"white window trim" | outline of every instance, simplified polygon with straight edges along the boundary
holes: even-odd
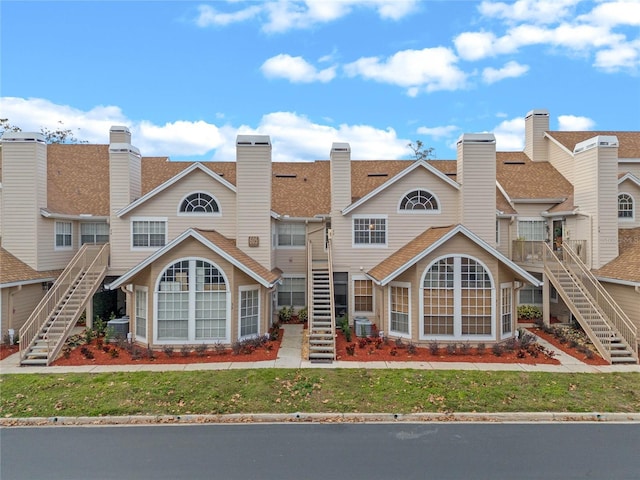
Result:
[[[426,188],[422,187],[416,187],[408,190],[401,195],[397,205],[396,212],[400,214],[415,215],[429,215],[440,214],[442,213],[442,209],[440,200],[437,195],[430,190]],[[417,190],[421,190],[426,192],[430,194],[435,200],[439,208],[432,210],[409,210],[401,209],[401,204],[405,197],[410,193]]]
[[[351,218],[352,247],[355,248],[387,248],[389,239],[389,226],[388,215],[378,214],[363,214],[359,215],[353,215]],[[356,219],[385,219],[385,243],[379,243],[373,244],[369,243],[365,244],[357,243],[355,241],[355,231],[354,224]]]
[[[548,227],[548,220],[543,217],[517,217],[516,222],[517,234],[517,238],[521,238],[520,227],[519,222],[544,222],[546,227]],[[548,232],[545,227],[545,231],[543,233],[543,237],[548,238]],[[530,241],[545,241],[544,240],[527,240]]]
[[[410,339],[412,331],[412,315],[411,306],[412,302],[411,287],[411,282],[390,282],[388,290],[387,300],[388,304],[388,316],[387,318],[389,335],[393,335],[394,337],[398,337]],[[391,287],[395,287],[408,288],[408,333],[391,330],[391,314],[392,313],[391,306]]]
[[[475,342],[490,341],[494,341],[496,337],[496,324],[498,316],[497,296],[495,284],[495,280],[490,270],[485,263],[478,258],[470,255],[458,254],[446,254],[438,257],[428,264],[422,273],[420,278],[419,289],[419,313],[424,311],[424,300],[422,292],[425,278],[427,272],[432,266],[443,258],[454,257],[454,286],[453,290],[454,294],[454,335],[425,335],[424,328],[424,322],[421,313],[419,320],[419,339],[428,341],[439,340],[471,341]],[[468,258],[474,260],[479,264],[488,272],[491,285],[491,333],[488,335],[461,335],[462,328],[461,319],[462,319],[460,295],[455,292],[461,291],[461,280],[459,272],[459,263],[461,258]]]
[[[495,237],[496,246],[500,246],[501,230],[501,224],[500,219],[496,219],[496,239]]]
[[[274,247],[279,250],[302,250],[306,249],[307,239],[307,231],[305,224],[300,222],[275,222],[275,234]],[[303,245],[279,245],[279,240],[280,234],[279,227],[286,225],[301,225],[304,229],[305,240]]]
[[[514,309],[514,305],[513,284],[512,282],[500,283],[500,303],[499,322],[500,324],[499,328],[500,334],[502,339],[508,338],[513,336],[515,329],[515,319],[517,315]],[[511,316],[511,331],[505,334],[502,330],[502,316],[503,314],[502,310],[503,304],[504,294],[503,290],[508,290],[510,298]]]
[[[182,197],[178,203],[177,208],[177,216],[207,217],[209,218],[214,217],[222,217],[222,209],[221,205],[216,196],[209,192],[204,190],[196,190],[188,193]],[[218,212],[209,213],[207,212],[182,212],[181,209],[182,204],[188,196],[199,193],[207,194],[214,200],[218,207]]]
[[[168,217],[132,217],[130,220],[130,249],[133,251],[156,251],[159,249],[164,247],[168,242]],[[135,222],[165,222],[165,238],[163,246],[153,247],[139,247],[133,246],[133,226]]]
[[[82,241],[82,226],[85,225],[95,224],[106,225],[107,227],[107,238],[108,236],[107,242],[111,241],[110,240],[110,228],[109,223],[103,222],[98,222],[84,221],[79,223],[78,232],[78,245],[80,246],[84,245]],[[95,240],[95,236],[94,234],[94,238]]]
[[[306,275],[298,275],[293,274],[289,275],[282,275],[283,279],[287,278],[288,279],[301,279],[305,280],[305,287],[304,291],[305,295],[305,300],[308,304],[309,300],[307,297],[309,292],[306,283]],[[279,309],[283,307],[288,307],[301,308],[305,307],[307,305],[293,305],[289,304],[285,305],[280,305],[278,302],[278,297],[276,297],[276,307]]]
[[[148,335],[149,322],[148,295],[148,286],[136,286],[134,290],[134,302],[135,306],[134,311],[134,322],[133,326],[134,328],[134,338],[137,340],[142,340],[146,342]],[[137,334],[137,305],[138,301],[137,294],[138,291],[144,292],[147,298],[147,302],[145,305],[146,322],[145,323],[145,333],[143,337]]]
[[[635,222],[637,203],[635,197],[631,193],[622,191],[618,192],[617,199],[617,211],[619,214],[619,199],[621,195],[627,195],[631,198],[632,206],[631,213],[632,211],[632,217],[617,217],[619,222]]]
[[[260,290],[260,285],[253,285],[239,286],[238,293],[238,301],[237,305],[238,315],[238,333],[237,335],[239,340],[259,337],[261,334],[261,328],[262,308]],[[241,336],[242,316],[242,292],[251,291],[254,290],[258,292],[258,330],[256,334]]]
[[[205,344],[210,345],[218,342],[230,344],[230,334],[231,310],[232,298],[230,288],[229,279],[225,272],[220,268],[218,264],[209,259],[200,257],[184,257],[173,259],[165,264],[161,269],[155,281],[153,293],[153,306],[154,310],[153,321],[153,336],[154,344],[159,345]],[[158,325],[157,321],[158,303],[158,293],[160,281],[166,269],[173,264],[183,261],[196,261],[201,260],[212,265],[219,271],[225,282],[226,306],[225,338],[221,339],[195,339],[195,332],[196,327],[195,316],[195,290],[189,289],[189,309],[188,334],[186,340],[158,340]],[[191,283],[195,286],[195,281]]]
[[[354,316],[361,315],[365,315],[363,314],[370,315],[375,313],[375,290],[374,285],[370,278],[369,278],[364,275],[354,274],[351,278],[351,288],[352,292],[351,299],[353,303],[352,304],[354,308],[353,312]],[[355,292],[355,280],[367,280],[371,282],[372,288],[372,311],[363,311],[355,310],[355,304],[356,306],[355,297],[356,297]]]
[[[55,221],[54,226],[54,251],[66,251],[73,250],[73,221]],[[57,225],[69,224],[71,228],[69,235],[71,240],[71,245],[67,246],[57,246],[57,235],[58,237],[57,229]]]

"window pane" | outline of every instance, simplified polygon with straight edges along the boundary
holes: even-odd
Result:
[[[373,312],[373,301],[372,280],[354,280],[354,305],[355,311],[362,312]]]
[[[409,290],[405,287],[391,286],[391,318],[390,327],[391,331],[405,334],[409,334]]]
[[[240,322],[240,336],[242,337],[250,335],[258,335],[259,294],[258,290],[241,291]]]

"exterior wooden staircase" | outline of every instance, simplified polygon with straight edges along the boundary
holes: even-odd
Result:
[[[316,363],[331,363],[335,358],[335,318],[332,263],[331,258],[331,245],[328,241],[328,260],[314,261],[312,257],[312,244],[308,241],[308,263],[309,293],[310,305],[309,310],[309,361]]]
[[[637,329],[634,325],[578,256],[569,246],[563,246],[561,259],[546,244],[544,259],[544,267],[545,273],[575,317],[598,351],[606,360],[613,364],[638,363],[637,336]]]
[[[85,244],[78,252],[38,305],[25,324],[20,330],[20,351],[21,365],[48,366],[58,355],[67,337],[103,280],[107,269],[109,253],[109,244],[98,245],[90,244]]]

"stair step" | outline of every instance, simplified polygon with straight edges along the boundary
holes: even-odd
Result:
[[[311,361],[312,358],[323,359],[331,359],[333,360],[335,356],[333,353],[328,353],[316,352],[312,353],[310,352],[309,356]]]
[[[46,366],[47,364],[47,360],[45,359],[25,359],[20,362],[21,365],[30,366],[28,365],[35,366]]]

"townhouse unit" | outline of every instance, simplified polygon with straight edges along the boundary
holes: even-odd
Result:
[[[456,160],[353,160],[349,143],[333,143],[327,160],[291,163],[272,162],[269,136],[238,135],[235,158],[227,162],[177,162],[165,157],[142,157],[125,126],[111,127],[108,145],[46,144],[40,133],[8,132],[2,136],[0,312],[3,336],[10,331],[19,336],[23,364],[49,364],[59,352],[64,340],[83,313],[91,325],[99,298],[108,300],[133,341],[156,348],[166,345],[226,344],[268,332],[282,307],[308,308],[310,360],[331,361],[335,356],[335,327],[342,317],[365,326],[371,321],[387,337],[405,339],[416,344],[461,342],[493,344],[517,336],[517,305],[539,305],[547,323],[551,317],[579,322],[603,356],[612,362],[637,362],[640,309],[640,132],[550,132],[548,111],[535,109],[526,115],[524,152],[497,152],[494,134],[464,134],[458,139]]]

